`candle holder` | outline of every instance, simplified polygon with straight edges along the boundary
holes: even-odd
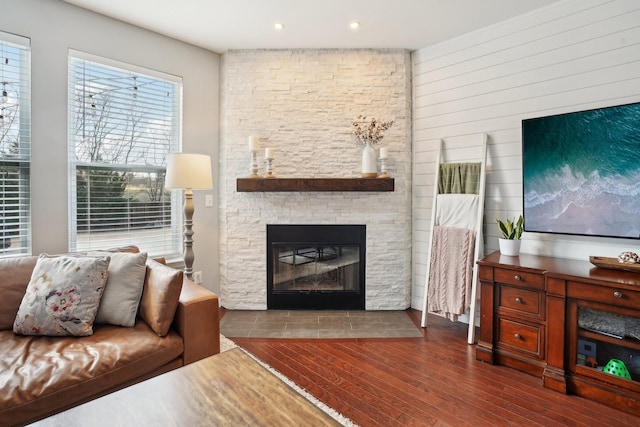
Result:
[[[260,177],[257,172],[258,172],[257,150],[251,150],[250,153],[251,153],[250,158],[251,158],[250,163],[250,173],[249,178],[260,178]]]
[[[272,158],[265,157],[266,170],[266,174],[265,178],[275,178],[275,175],[273,175],[272,170],[272,163],[274,159]]]
[[[391,177],[387,174],[386,165],[387,159],[386,157],[380,159],[381,163],[381,172],[378,176],[378,178],[389,178]]]

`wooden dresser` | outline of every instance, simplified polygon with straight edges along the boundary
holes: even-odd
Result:
[[[508,257],[496,252],[479,261],[479,277],[481,288],[481,315],[480,334],[476,350],[477,360],[508,366],[543,378],[543,386],[565,393],[569,392],[599,401],[640,416],[640,332],[633,329],[640,326],[640,273],[597,268],[589,262],[523,254],[518,257]],[[630,368],[632,380],[602,372],[609,359],[620,359]],[[603,324],[612,324],[622,331],[599,330]]]

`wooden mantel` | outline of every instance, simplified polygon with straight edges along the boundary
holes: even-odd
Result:
[[[349,192],[390,192],[394,191],[394,178],[237,178],[237,192],[244,192]]]

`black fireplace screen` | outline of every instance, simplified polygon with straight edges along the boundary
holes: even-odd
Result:
[[[273,267],[274,271],[273,286],[274,291],[353,291],[358,289],[359,274],[359,246],[330,246],[326,245],[307,247],[309,246],[274,245]]]
[[[366,230],[364,225],[267,225],[267,301],[269,309],[364,309],[364,285]]]

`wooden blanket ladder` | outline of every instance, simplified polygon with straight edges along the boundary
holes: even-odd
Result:
[[[478,267],[476,261],[482,256],[484,247],[482,228],[483,224],[485,189],[486,174],[487,142],[488,138],[487,134],[482,134],[481,154],[477,157],[470,158],[464,157],[463,163],[458,164],[463,166],[467,163],[475,167],[479,164],[480,170],[476,187],[478,199],[476,209],[465,214],[469,215],[468,219],[475,225],[475,237],[471,286],[471,293],[469,313],[468,343],[472,345],[475,341],[476,309],[477,301]],[[434,227],[438,225],[443,226],[459,226],[454,224],[440,223],[435,219],[439,217],[439,209],[442,208],[438,200],[438,195],[443,194],[441,180],[449,178],[442,175],[442,169],[448,164],[443,159],[443,149],[444,142],[441,138],[438,147],[436,157],[432,210],[426,269],[424,295],[421,325],[425,329],[427,325],[428,299],[432,257],[437,264],[439,259],[433,248]],[[464,187],[461,192],[455,191],[445,191],[449,193],[464,193]]]

